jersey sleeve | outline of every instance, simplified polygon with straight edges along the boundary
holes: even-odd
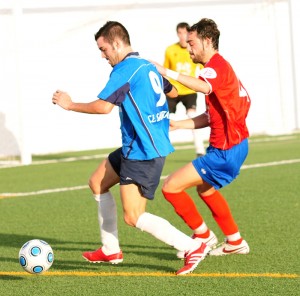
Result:
[[[210,91],[207,94],[207,95],[213,92],[216,87],[217,86],[219,82],[219,78],[215,69],[208,67],[200,70],[199,74],[199,78],[206,82],[209,86],[210,87]]]
[[[125,99],[130,89],[130,84],[126,81],[122,80],[120,76],[114,73],[113,72],[108,82],[103,90],[99,93],[98,98],[104,100],[113,104],[117,106],[120,106]]]
[[[170,92],[172,90],[173,86],[167,79],[163,77],[163,81],[164,93],[166,94]]]

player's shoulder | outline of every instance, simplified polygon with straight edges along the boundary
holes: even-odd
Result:
[[[211,68],[215,69],[215,71],[219,72],[219,74],[223,73],[225,76],[227,72],[233,70],[230,64],[223,56],[218,53],[211,57],[210,61],[206,64],[204,68]]]
[[[221,55],[218,53],[216,53],[216,54],[212,56],[211,61],[212,63],[225,66],[226,65],[230,65],[228,61]]]
[[[128,58],[117,65],[118,67],[115,66],[117,72],[119,76],[122,76],[121,80],[135,77],[137,77],[140,75],[145,75],[145,73],[149,73],[150,71],[159,73],[158,72],[155,66],[152,62],[147,59],[140,56],[136,56]]]
[[[180,48],[181,50],[181,48],[178,42],[173,44],[172,44],[167,47],[166,50],[168,52],[178,51]]]

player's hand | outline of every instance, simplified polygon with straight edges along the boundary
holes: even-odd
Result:
[[[161,65],[156,62],[151,60],[151,64],[152,62],[156,67],[158,71],[162,76],[166,76],[166,69]]]
[[[53,104],[57,104],[58,105],[64,109],[66,110],[70,110],[70,107],[72,103],[71,97],[65,92],[58,90],[57,91],[53,93],[52,102]]]
[[[172,120],[170,120],[169,131],[173,131],[179,128],[177,126],[176,124],[176,121]]]

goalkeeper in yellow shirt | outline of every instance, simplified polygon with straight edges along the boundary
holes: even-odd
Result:
[[[197,77],[200,70],[203,66],[200,64],[195,64],[190,57],[189,52],[187,48],[187,34],[190,27],[189,27],[188,23],[182,22],[177,25],[176,29],[179,40],[178,42],[167,47],[165,53],[164,67],[183,74]],[[197,115],[196,111],[197,103],[197,93],[174,80],[170,79],[171,83],[175,86],[179,94],[177,98],[168,98],[169,111],[172,119],[172,115],[175,114],[177,105],[181,101],[186,110],[186,113],[189,118],[193,118]],[[195,148],[197,156],[205,155],[205,149],[204,147],[202,135],[200,130],[193,130],[193,135]]]

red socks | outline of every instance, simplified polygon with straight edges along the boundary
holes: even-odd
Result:
[[[172,204],[174,208],[176,213],[182,218],[189,227],[193,230],[200,226],[203,222],[203,218],[202,217],[199,213],[192,198],[185,192],[174,193],[170,193],[163,191],[162,192],[163,194],[166,200],[167,200]]]
[[[194,233],[193,238],[197,237],[196,238],[206,239],[208,238],[210,234],[210,230],[208,228],[207,231],[203,233],[199,234]]]
[[[238,233],[238,229],[237,225],[234,220],[227,202],[226,201],[219,191],[215,191],[214,193],[208,196],[204,196],[200,195],[201,199],[204,201],[211,211],[214,218],[217,223],[223,232],[226,236]],[[174,193],[170,193],[162,191],[165,198],[172,204],[174,208],[176,213],[182,218],[189,227],[193,230],[199,227],[204,221],[202,217],[199,213],[194,202],[190,196],[185,192]]]
[[[208,196],[204,196],[200,195],[202,199],[210,209],[215,220],[225,235],[230,235],[238,232],[239,231],[237,226],[234,220],[227,202],[226,201],[219,191],[215,191],[214,193]]]
[[[235,241],[228,241],[229,244],[234,245],[238,245],[242,243],[243,239],[244,238],[241,238]]]

